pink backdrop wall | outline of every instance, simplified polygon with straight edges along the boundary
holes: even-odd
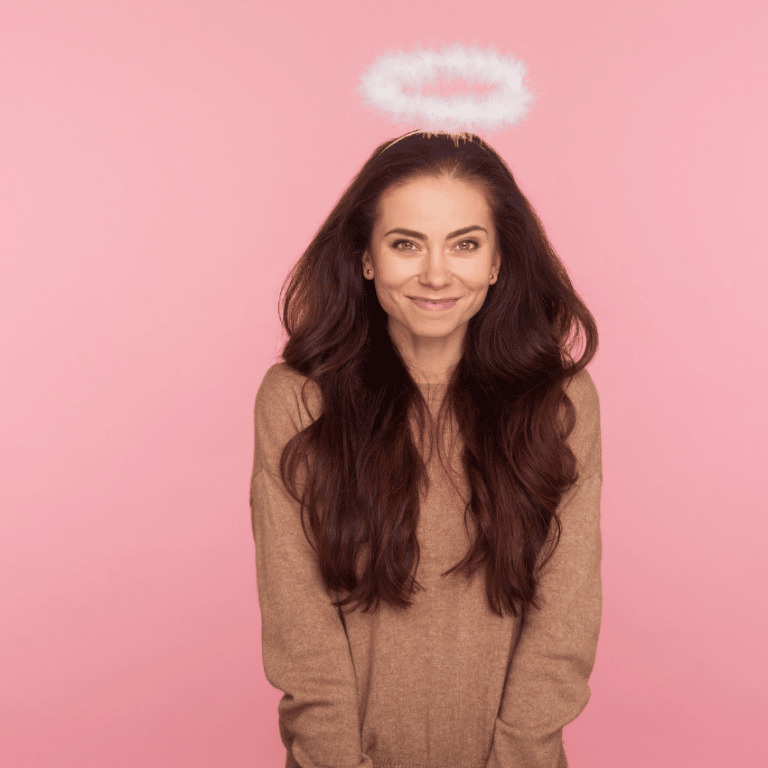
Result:
[[[538,211],[601,330],[601,348],[590,368],[601,398],[603,435],[604,617],[589,706],[564,734],[573,768],[696,768],[765,765],[766,607],[766,319],[766,6],[764,2],[646,1],[347,2],[170,0],[10,2],[0,8],[0,181],[2,456],[0,763],[11,768],[203,768],[283,765],[276,710],[280,694],[264,680],[248,499],[253,397],[281,342],[276,306],[281,281],[374,146],[407,130],[367,112],[352,93],[360,73],[385,49],[473,42],[524,58],[539,100],[524,123],[503,134],[483,134],[508,162]]]

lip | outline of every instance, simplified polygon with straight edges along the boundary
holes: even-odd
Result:
[[[442,311],[452,308],[457,302],[459,298],[449,298],[437,300],[428,299],[423,297],[409,297],[413,304],[422,309],[428,311]]]

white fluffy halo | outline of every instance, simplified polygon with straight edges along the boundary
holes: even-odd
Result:
[[[388,52],[377,58],[361,76],[361,82],[355,91],[365,106],[400,123],[417,123],[427,131],[447,131],[472,130],[476,127],[493,130],[513,125],[526,115],[534,98],[523,82],[527,70],[524,62],[509,56],[499,56],[492,47],[488,52],[476,47],[464,48],[458,43],[439,52],[417,49],[409,54],[399,50]],[[449,80],[459,79],[496,88],[482,97],[455,94],[449,97],[422,94],[424,86],[439,84],[441,73]],[[414,88],[416,93],[404,94],[406,87]]]

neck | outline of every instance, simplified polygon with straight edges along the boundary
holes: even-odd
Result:
[[[462,357],[464,333],[443,337],[426,337],[414,336],[400,327],[390,325],[390,335],[414,380],[420,384],[445,384]]]

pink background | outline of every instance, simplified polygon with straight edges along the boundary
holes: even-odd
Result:
[[[604,616],[590,703],[564,735],[573,768],[673,768],[765,765],[766,702],[766,373],[766,34],[768,15],[764,1],[500,2],[151,0],[112,2],[6,0],[0,9],[1,165],[2,454],[0,763],[11,768],[129,768],[281,766],[285,755],[277,729],[278,692],[264,679],[248,497],[253,397],[281,342],[276,306],[280,283],[375,145],[408,129],[368,112],[353,94],[360,73],[386,49],[475,42],[524,59],[538,100],[527,120],[507,133],[483,134],[511,165],[599,324],[602,345],[590,369],[601,397],[603,435]]]

